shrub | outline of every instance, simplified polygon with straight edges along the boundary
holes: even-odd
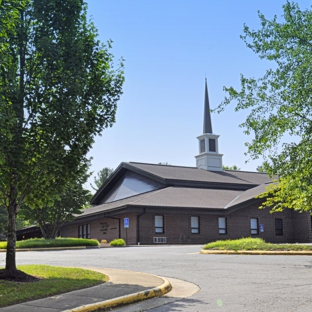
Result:
[[[118,247],[125,246],[126,244],[124,240],[122,239],[115,239],[111,241],[110,244],[112,246]]]
[[[101,243],[107,243],[107,241],[108,240],[105,239],[101,240]]]
[[[56,247],[62,247],[83,246],[99,246],[99,242],[98,241],[93,239],[73,238],[59,238],[53,239],[35,238],[31,238],[33,239],[29,239],[16,242],[16,248],[35,248]],[[5,249],[7,244],[6,242],[1,242],[0,245],[0,249]]]

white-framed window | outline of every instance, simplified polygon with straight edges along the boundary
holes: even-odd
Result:
[[[155,233],[158,234],[156,233],[160,234],[164,233],[164,217],[161,215],[156,215],[155,218]]]
[[[259,218],[250,218],[250,223],[251,235],[257,235],[259,234],[258,219]]]
[[[227,221],[225,217],[219,217],[218,220],[218,224],[219,234],[227,234]]]
[[[191,233],[194,234],[198,234],[200,233],[199,228],[199,217],[197,216],[192,216],[191,219]]]
[[[78,237],[81,238],[90,238],[90,234],[91,228],[90,224],[82,224],[84,225],[79,225],[78,228]]]

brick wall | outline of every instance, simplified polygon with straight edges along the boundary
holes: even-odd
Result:
[[[259,209],[256,204],[249,207],[235,211],[227,215],[219,214],[221,215],[193,214],[158,214],[164,216],[164,234],[155,234],[155,229],[154,222],[155,214],[145,214],[140,219],[140,240],[141,244],[153,244],[153,237],[166,237],[168,244],[204,244],[212,241],[226,239],[235,239],[245,237],[258,237],[262,238],[268,242],[277,243],[312,242],[311,219],[308,213],[304,213],[300,214],[288,209],[283,212],[275,213],[271,214],[269,209]],[[200,224],[200,234],[191,234],[191,216],[198,216]],[[225,216],[227,221],[227,234],[219,234],[218,221],[218,217]],[[258,218],[258,235],[251,235],[250,221],[251,218]],[[275,218],[282,219],[283,229],[283,235],[276,235],[275,222]]]
[[[76,223],[67,225],[62,228],[61,233],[62,237],[78,237],[78,226],[85,224],[90,224],[90,238],[96,239],[100,241],[105,239],[109,242],[114,239],[119,238],[119,222],[117,219],[107,218],[101,218],[93,221]],[[120,218],[120,237],[126,241],[128,237],[128,244],[137,244],[137,218],[135,213],[125,214],[117,216]],[[126,234],[126,230],[124,227],[124,219],[125,217],[129,218],[130,224],[129,228],[127,230],[127,236]]]
[[[228,215],[227,219],[228,221],[228,237],[232,239],[244,237],[258,237],[263,238],[266,242],[278,243],[293,242],[293,230],[292,225],[291,212],[286,210],[283,212],[275,213],[271,214],[269,209],[258,209],[258,205],[254,204],[249,207],[236,211]],[[250,218],[257,218],[258,220],[259,231],[258,235],[251,235],[250,222]],[[275,218],[282,219],[283,227],[283,235],[276,235],[275,230]],[[263,232],[261,232],[261,225],[263,225]]]
[[[164,233],[155,233],[155,214],[150,213],[146,213],[141,216],[139,222],[140,226],[138,238],[138,232],[137,223],[138,217],[136,213],[130,213],[119,215],[121,228],[120,227],[121,237],[126,241],[126,229],[124,229],[124,217],[129,218],[130,225],[127,231],[128,244],[154,244],[154,237],[166,237],[168,244],[204,244],[213,241],[223,239],[234,239],[244,237],[258,237],[262,238],[268,242],[277,243],[312,242],[311,218],[308,213],[299,213],[289,209],[282,212],[271,214],[269,209],[258,209],[258,205],[254,204],[246,208],[230,212],[226,215],[220,212],[220,214],[209,214],[178,213],[172,214],[160,213],[156,215],[163,215],[164,219]],[[99,240],[105,239],[109,241],[118,237],[118,220],[107,218],[103,218],[89,222],[91,226],[91,238],[95,238]],[[62,228],[61,235],[64,237],[78,237],[78,226],[84,224],[84,222],[73,225],[68,225]],[[227,222],[227,234],[219,234],[218,223],[218,217],[224,217],[225,215]],[[191,234],[191,216],[199,216],[199,234]],[[250,222],[250,218],[258,218],[258,235],[251,235]],[[275,218],[282,219],[283,229],[283,235],[276,235],[275,226]],[[263,225],[263,232],[260,231],[260,225]]]
[[[86,224],[90,224],[90,238],[99,240],[100,241],[104,239],[105,239],[109,242],[114,239],[119,237],[118,236],[118,220],[107,218],[103,218],[95,220],[86,222],[81,221],[83,222],[67,225],[62,227],[61,232],[61,236],[64,237],[78,237],[78,226]]]
[[[128,240],[128,245],[133,245],[137,244],[137,214],[135,213],[128,213],[126,214],[119,215],[120,219],[121,217],[121,238],[123,238],[126,242],[126,236]],[[124,218],[129,218],[129,228],[126,230],[124,227]]]
[[[293,229],[294,233],[293,242],[296,243],[296,242],[301,243],[312,242],[311,218],[310,214],[306,212],[302,213],[298,213],[298,212],[292,210],[291,212],[293,221]]]

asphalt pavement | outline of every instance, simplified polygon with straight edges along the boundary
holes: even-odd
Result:
[[[312,303],[311,291],[312,287],[312,256],[254,255],[212,255],[200,254],[201,246],[187,245],[174,246],[164,245],[158,246],[129,247],[120,249],[112,248],[64,251],[25,252],[17,253],[17,264],[41,264],[71,266],[89,268],[100,268],[119,269],[152,274],[166,278],[170,281],[175,280],[197,285],[200,290],[188,297],[176,297],[173,302],[165,301],[167,295],[154,299],[150,299],[145,302],[131,305],[126,308],[117,308],[117,311],[150,311],[155,312],[178,311],[195,311],[202,312],[229,311],[233,312],[250,311],[263,312],[261,311],[291,312],[295,311],[306,312],[311,311]],[[0,253],[0,264],[4,262],[5,254]],[[141,309],[140,304],[147,304]]]

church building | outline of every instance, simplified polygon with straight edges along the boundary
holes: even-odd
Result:
[[[265,191],[266,184],[273,183],[266,173],[226,170],[222,169],[222,155],[219,151],[219,135],[213,133],[210,111],[207,82],[205,86],[203,133],[197,137],[198,141],[198,155],[196,155],[196,167],[189,167],[129,162],[123,162],[104,183],[91,200],[92,207],[86,210],[73,221],[62,227],[61,236],[71,237],[95,238],[100,241],[104,239],[108,241],[117,238],[124,238],[128,244],[202,244],[221,239],[234,239],[244,237],[259,237],[264,239],[268,242],[279,243],[312,242],[311,217],[309,213],[299,213],[290,209],[277,213],[271,214],[269,208],[259,209],[262,200],[255,197]]]

